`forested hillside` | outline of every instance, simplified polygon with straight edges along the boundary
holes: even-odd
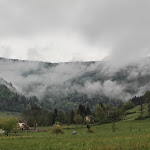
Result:
[[[57,63],[52,63],[31,61],[9,60],[11,59],[0,58],[0,77],[4,79],[15,87],[13,90],[16,94],[15,90],[29,99],[29,97],[36,96],[39,100],[40,104],[44,107],[51,110],[54,108],[62,109],[64,110],[77,107],[80,104],[87,105],[91,108],[98,104],[103,103],[111,103],[114,105],[121,105],[122,101],[126,101],[134,97],[143,95],[146,91],[150,89],[150,59],[146,58],[123,66],[117,67],[109,62],[79,62]],[[8,88],[11,88],[10,84]],[[21,107],[27,107],[26,106]]]
[[[29,99],[22,95],[20,95],[12,91],[6,86],[1,84],[0,87],[0,111],[5,111],[18,112],[22,112],[28,108],[30,108],[30,107],[38,102],[36,98],[33,97],[29,98]]]

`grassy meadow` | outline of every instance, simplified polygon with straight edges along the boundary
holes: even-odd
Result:
[[[139,117],[141,112],[140,109],[140,105],[137,106],[131,109],[127,110],[128,113],[132,113],[129,115],[127,115],[125,119],[128,120],[134,120],[134,119]],[[147,104],[143,104],[143,116],[147,116],[148,114],[148,105]]]
[[[100,125],[91,125],[92,130],[96,133],[87,133],[87,129],[86,126],[78,125],[76,130],[76,125],[63,126],[64,134],[60,135],[50,133],[51,127],[37,127],[39,132],[27,132],[25,131],[17,133],[13,133],[9,136],[4,135],[0,134],[0,150],[150,150],[150,118],[142,120],[135,120],[140,114],[140,106],[137,106],[128,110],[129,114],[125,117],[126,120],[115,123],[115,133],[112,132],[112,123]],[[0,112],[0,117],[8,118],[14,116],[18,117],[21,114],[17,113],[16,114],[9,112]],[[143,115],[147,115],[147,105],[143,106],[144,110]],[[72,135],[73,130],[79,132],[75,135]]]
[[[146,119],[144,120],[136,120],[122,121],[115,124],[115,126],[116,130],[114,134],[112,131],[112,124],[106,124],[102,125],[92,126],[92,129],[96,132],[94,133],[87,133],[87,129],[84,125],[84,128],[79,128],[82,126],[78,126],[78,128],[79,129],[73,129],[74,126],[70,126],[68,130],[68,126],[65,130],[64,128],[64,134],[60,135],[56,135],[51,133],[50,131],[40,132],[22,132],[11,135],[7,137],[8,136],[2,135],[0,137],[0,150],[149,150],[150,148],[150,119]],[[79,133],[76,135],[72,135],[72,131],[74,131],[75,130]],[[49,128],[44,128],[47,129]]]
[[[17,117],[18,119],[22,119],[22,114],[18,112],[12,112],[4,111],[0,111],[0,118],[6,118],[7,119],[13,117]]]

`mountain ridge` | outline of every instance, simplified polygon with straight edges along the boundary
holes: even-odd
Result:
[[[0,77],[4,78],[7,81],[11,82],[17,90],[20,93],[28,97],[35,95],[41,102],[48,103],[52,106],[57,107],[63,109],[67,109],[71,107],[76,107],[80,103],[93,107],[94,105],[102,102],[105,103],[111,102],[115,103],[119,103],[119,101],[126,101],[137,95],[138,96],[143,95],[146,91],[150,89],[150,59],[148,58],[141,60],[125,66],[120,67],[116,67],[110,64],[110,62],[93,61],[89,62],[73,62],[59,63],[55,63],[32,61],[24,61],[10,59],[0,58],[0,69],[3,71],[0,73]]]

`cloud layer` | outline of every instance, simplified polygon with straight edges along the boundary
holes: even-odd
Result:
[[[109,0],[93,0],[95,1],[87,0],[75,0],[77,1],[67,0],[62,1],[60,0],[25,0],[27,1],[19,0],[1,0],[0,3],[0,45],[0,55],[4,57],[24,59],[37,60],[49,61],[53,62],[81,60],[87,61],[92,60],[101,60],[105,58],[105,60],[111,60],[114,64],[118,64],[118,61],[123,64],[127,63],[141,57],[149,56],[150,54],[149,50],[150,46],[150,22],[149,18],[150,8],[150,2],[147,0],[143,1],[131,0],[122,0],[124,1],[116,0],[113,1]]]
[[[110,65],[110,62],[78,62],[54,64],[48,63],[39,62],[17,61],[10,60],[4,59],[0,59],[0,77],[13,84],[18,91],[26,96],[31,96],[36,95],[39,99],[43,100],[46,95],[46,100],[53,100],[53,97],[65,97],[71,94],[76,93],[84,94],[91,98],[95,97],[96,95],[108,97],[110,99],[119,99],[124,101],[129,99],[136,95],[139,96],[143,94],[150,89],[150,71],[149,67],[150,63],[150,59],[141,59],[140,61],[136,61],[132,64],[120,68]],[[3,79],[1,83],[4,83]]]

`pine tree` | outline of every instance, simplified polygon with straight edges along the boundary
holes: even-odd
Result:
[[[91,112],[89,106],[87,106],[86,111],[86,115],[91,115]]]
[[[70,124],[73,124],[74,122],[74,111],[72,110],[70,114]]]
[[[52,120],[52,124],[55,124],[56,120],[57,122],[58,112],[56,108],[55,108],[53,113]]]

